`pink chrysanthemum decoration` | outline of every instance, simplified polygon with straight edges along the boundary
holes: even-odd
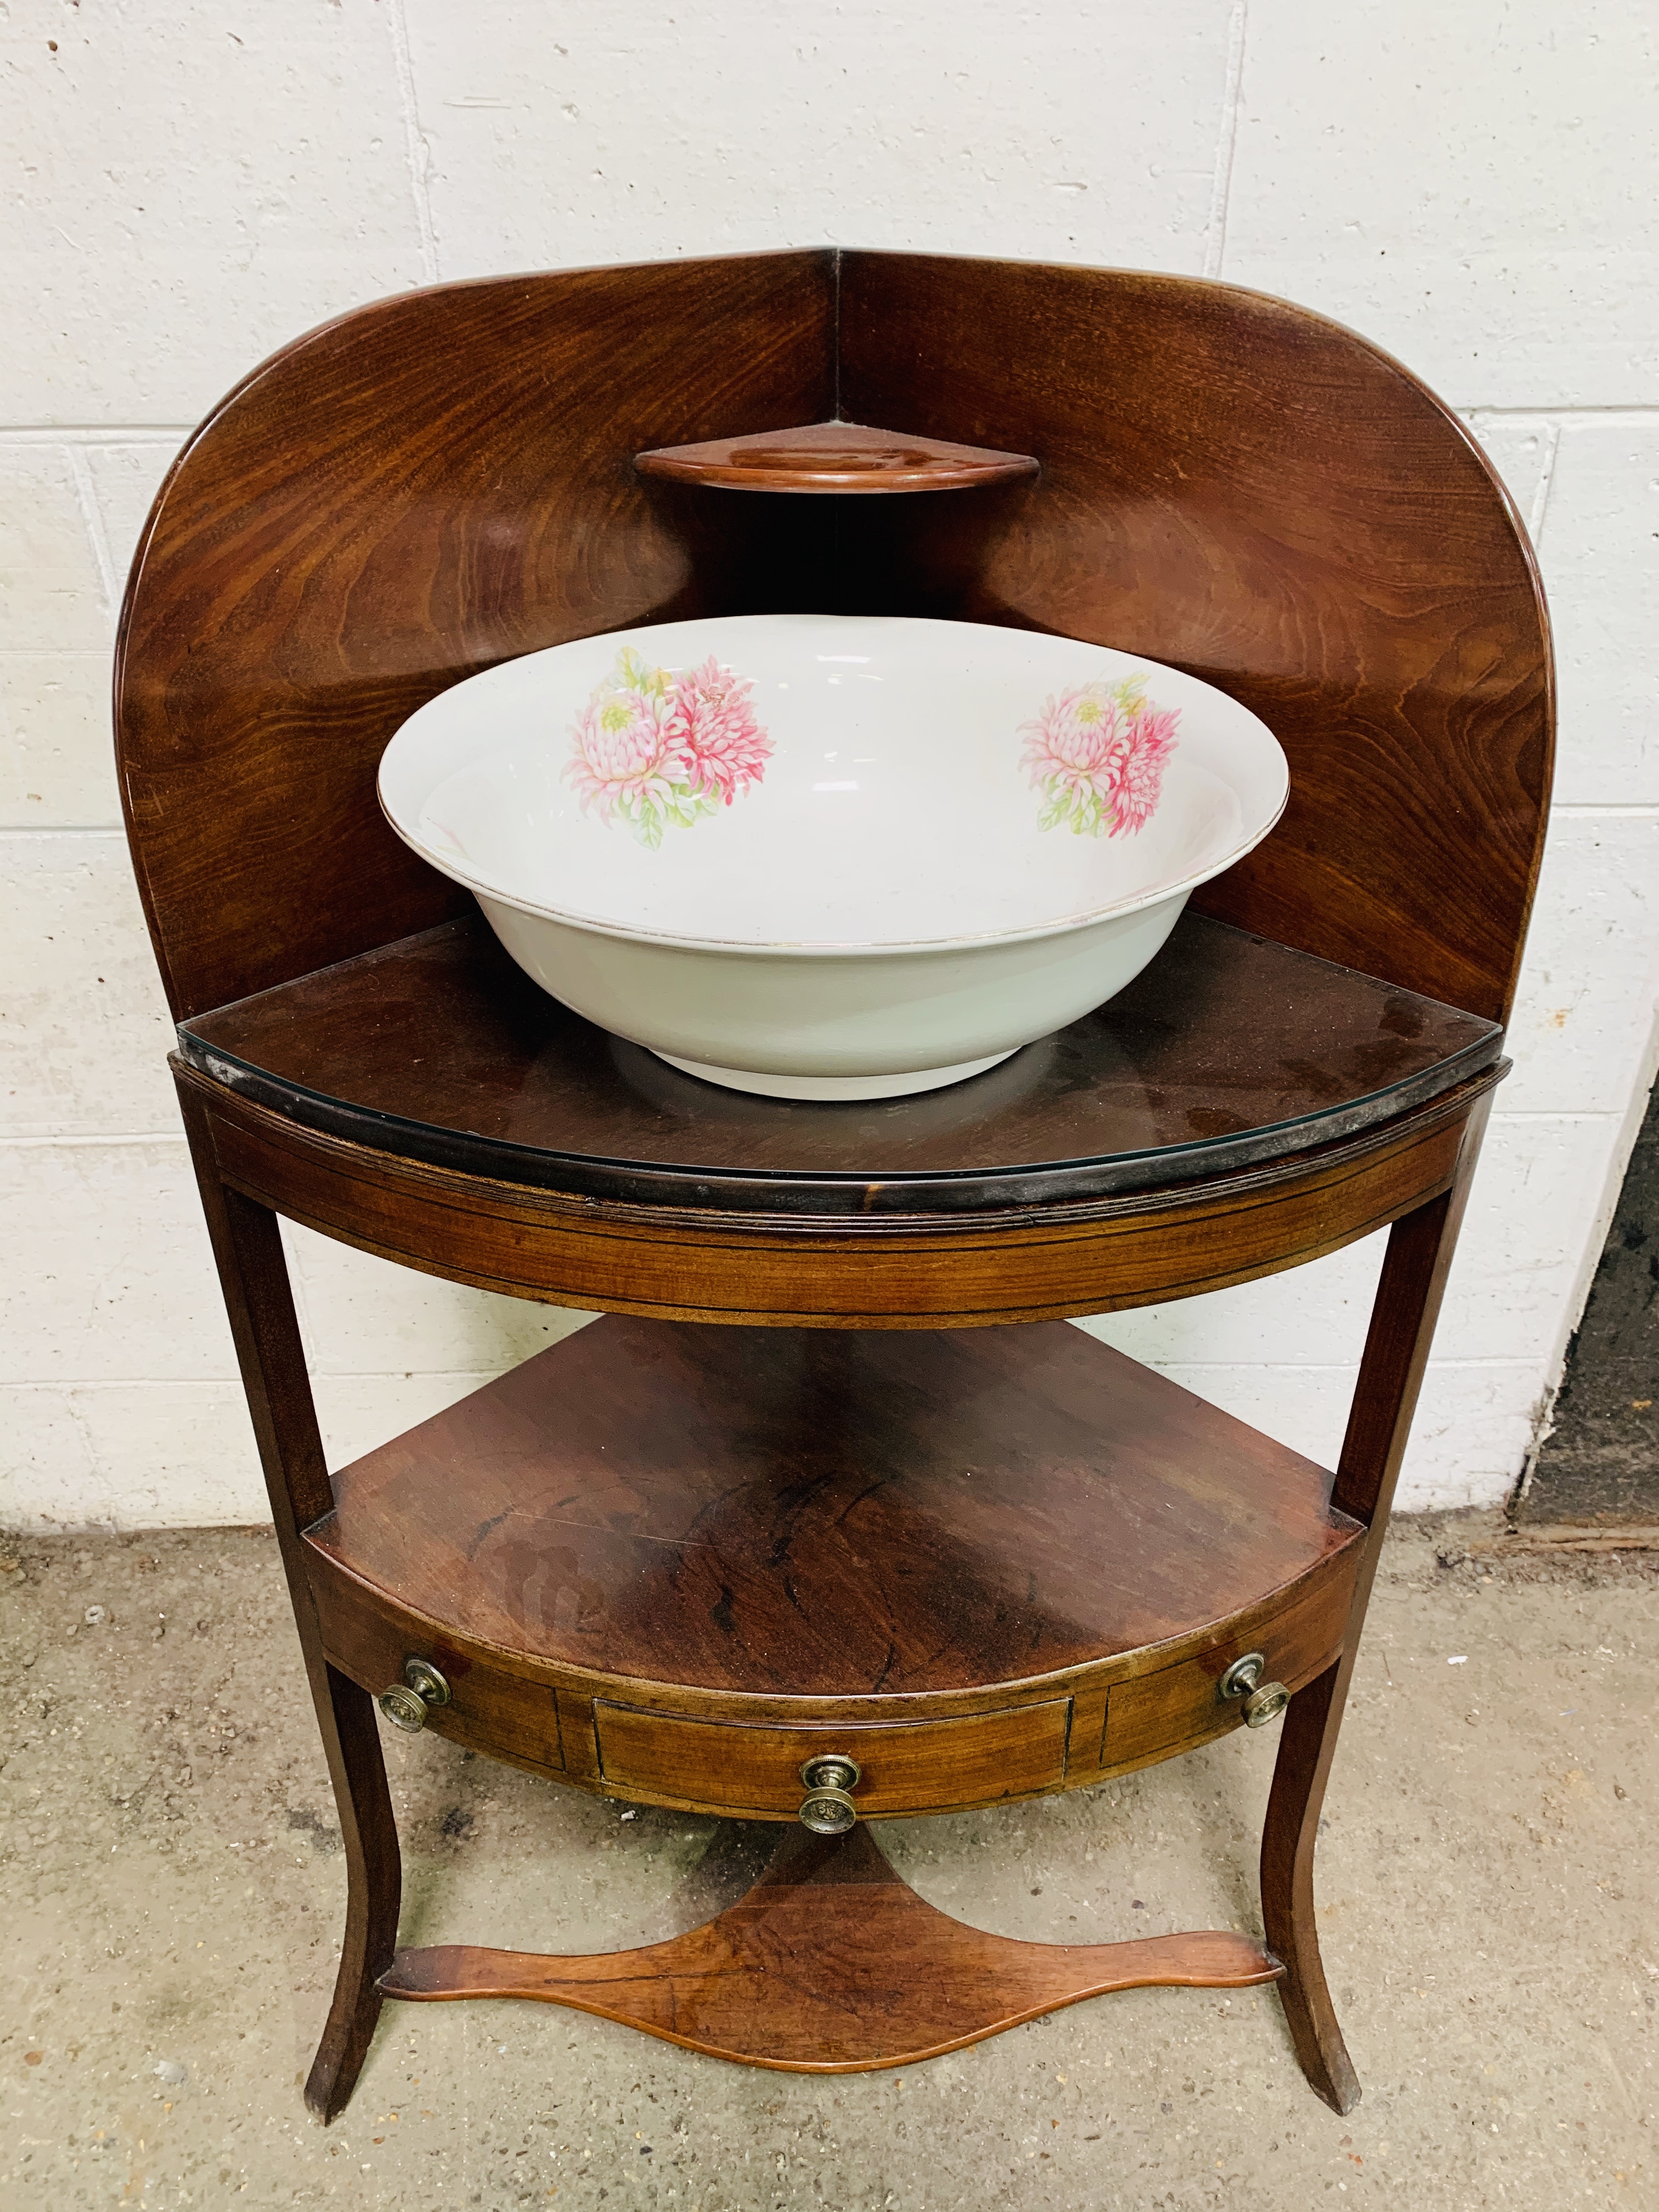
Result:
[[[752,783],[760,781],[774,746],[756,715],[750,698],[751,683],[718,664],[712,654],[703,664],[678,678],[668,724],[675,743],[690,763],[692,789],[715,793],[726,805]]]
[[[629,687],[603,687],[580,712],[574,727],[576,752],[564,772],[580,793],[584,807],[591,804],[607,823],[618,808],[631,818],[641,805],[653,805],[666,800],[676,784],[684,781],[684,768],[670,732],[669,702],[661,694]]]
[[[1159,710],[1142,701],[1133,709],[1119,741],[1120,756],[1114,805],[1117,817],[1111,834],[1122,830],[1139,831],[1155,811],[1160,798],[1164,768],[1175,746],[1179,710]]]
[[[1041,714],[1021,727],[1026,741],[1021,758],[1033,784],[1048,797],[1057,821],[1068,818],[1078,830],[1100,817],[1109,803],[1115,783],[1114,753],[1123,720],[1117,705],[1097,684],[1070,690],[1048,699]]]
[[[604,821],[623,817],[642,843],[655,848],[669,825],[689,827],[761,780],[774,746],[756,717],[750,698],[750,683],[710,659],[677,678],[625,646],[611,675],[599,687],[572,726],[575,750],[563,773]]]
[[[1042,828],[1070,827],[1075,834],[1114,836],[1142,829],[1158,803],[1164,766],[1174,746],[1178,710],[1157,710],[1146,700],[1138,679],[1113,687],[1097,681],[1049,697],[1040,714],[1023,726],[1022,764],[1047,801],[1041,817]]]

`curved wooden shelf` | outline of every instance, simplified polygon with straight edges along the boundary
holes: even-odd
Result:
[[[1036,476],[1040,466],[1035,457],[836,421],[826,421],[782,429],[650,449],[635,455],[635,467],[642,475],[724,489],[759,492],[870,495],[970,489]]]
[[[398,1263],[509,1295],[609,1312],[775,1327],[973,1328],[1105,1312],[1221,1288],[1320,1257],[1425,1205],[1449,1188],[1462,1155],[1466,1127],[1508,1066],[1502,1062],[1374,1130],[1224,1176],[1136,1193],[975,1211],[841,1215],[786,1212],[793,1192],[775,1189],[773,1211],[722,1210],[712,1180],[689,1205],[602,1200],[431,1165],[317,1131],[173,1062],[186,1112],[201,1114],[216,1176],[270,1210]]]
[[[858,1105],[778,1101],[717,1088],[586,1024],[528,981],[479,919],[446,925],[180,1024],[179,1051],[185,1063],[242,1097],[351,1143],[442,1168],[607,1201],[768,1216],[964,1215],[983,1209],[1060,1204],[1222,1179],[1389,1124],[1495,1065],[1503,1034],[1493,1023],[1188,912],[1152,965],[1111,1003],[981,1076],[932,1095]]]
[[[199,1113],[216,1176],[262,1206],[399,1264],[510,1296],[667,1321],[730,1321],[769,1328],[989,1328],[1000,1321],[1048,1321],[1192,1297],[1323,1256],[1438,1198],[1456,1177],[1467,1127],[1506,1069],[1506,1060],[1378,1129],[1223,1177],[1115,1197],[958,1214],[755,1214],[703,1206],[605,1201],[434,1167],[320,1133],[174,1064],[185,1113]]]
[[[1255,1648],[1293,1689],[1340,1650],[1363,1527],[1331,1506],[1333,1475],[1107,1346],[1066,1326],[914,1334],[705,1328],[600,1320],[335,1475],[333,1510],[306,1534],[306,1552],[331,1661],[373,1691],[398,1678],[406,1656],[432,1658],[452,1682],[453,1701],[429,1717],[434,1731],[611,1795],[766,1820],[794,1817],[801,1760],[833,1742],[863,1764],[860,1808],[872,1818],[957,1808],[1085,1784],[1230,1731],[1241,1714],[1215,1687],[1231,1661]]]
[[[1103,1945],[1053,1945],[1008,1939],[962,1925],[915,1895],[861,1829],[842,1839],[789,1836],[751,1892],[711,1922],[666,1942],[614,1954],[561,1957],[453,1945],[400,1951],[377,1985],[384,1996],[422,2002],[500,1996],[550,2002],[606,2017],[708,2055],[787,2070],[830,2075],[891,2067],[941,2055],[1092,1996],[1147,1985],[1241,1988],[1276,1981],[1285,1968],[1255,1941],[1235,1931],[1194,1931]]]

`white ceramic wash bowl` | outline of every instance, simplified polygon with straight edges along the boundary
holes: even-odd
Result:
[[[785,1097],[866,1099],[921,1091],[971,1076],[1113,997],[1156,955],[1194,889],[1251,849],[1279,819],[1288,791],[1285,755],[1262,722],[1220,691],[1167,666],[1074,640],[982,625],[891,617],[750,615],[653,626],[578,641],[500,665],[438,695],[400,727],[380,763],[380,800],[397,833],[434,866],[472,890],[508,953],[544,988],[584,1016],[708,1081]]]

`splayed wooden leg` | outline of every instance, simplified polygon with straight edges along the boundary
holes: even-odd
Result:
[[[346,1925],[334,1996],[305,2089],[306,2105],[325,2124],[336,2118],[350,2097],[371,2042],[383,2000],[378,1981],[394,1957],[401,1891],[400,1854],[373,1704],[369,1696],[331,1667],[326,1669],[329,1711],[319,1711],[338,1807],[348,1871]]]
[[[337,2115],[351,2094],[371,2040],[382,2000],[376,1983],[394,1954],[401,1886],[401,1860],[373,1699],[327,1662],[299,1532],[331,1510],[333,1501],[276,1215],[222,1181],[210,1121],[198,1097],[181,1084],[180,1102],[261,1457],[307,1671],[337,1807],[348,1873],[347,1926],[334,1998],[305,2091],[307,2106],[326,2123]]]
[[[1320,1955],[1314,1903],[1313,1867],[1318,1821],[1372,1583],[1489,1106],[1483,1099],[1466,1127],[1451,1188],[1393,1224],[1334,1488],[1333,1504],[1366,1523],[1370,1532],[1360,1562],[1341,1657],[1297,1693],[1285,1714],[1263,1836],[1261,1875],[1267,1941],[1285,1966],[1279,1993],[1301,2065],[1315,2092],[1341,2114],[1358,2103],[1362,2090],[1337,2021]]]
[[[1313,1892],[1313,1859],[1318,1818],[1340,1711],[1340,1661],[1297,1693],[1285,1714],[1264,1833],[1261,1872],[1264,1921],[1268,1940],[1285,1965],[1279,1992],[1300,2064],[1315,2093],[1340,2114],[1355,2107],[1363,2094],[1335,2015],[1319,1950]]]

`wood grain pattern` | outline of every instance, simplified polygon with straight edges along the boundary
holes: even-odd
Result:
[[[841,1839],[791,1836],[755,1889],[710,1923],[665,1942],[615,1954],[562,1957],[456,1946],[401,1951],[379,1984],[386,1996],[427,2001],[492,1996],[552,2002],[614,2020],[707,2054],[793,2072],[842,2073],[896,2066],[957,2049],[1085,1997],[1139,1986],[1244,1987],[1273,1981],[1283,1969],[1249,1937],[1225,1931],[1180,1934],[1118,1944],[1054,1946],[1014,1941],[964,1927],[929,1906],[896,1875],[862,1828]]]
[[[530,1674],[469,1638],[454,1637],[435,1624],[422,1621],[413,1632],[380,1613],[381,1631],[365,1640],[341,1632],[341,1607],[331,1601],[332,1592],[319,1584],[314,1552],[312,1556],[313,1587],[331,1662],[374,1694],[402,1679],[404,1662],[412,1656],[433,1660],[458,1693],[427,1722],[429,1730],[469,1751],[501,1759],[548,1778],[564,1778],[563,1723],[556,1687],[546,1677]]]
[[[1507,1062],[1379,1130],[1226,1177],[1126,1196],[987,1212],[968,1218],[872,1214],[836,1221],[668,1206],[601,1202],[440,1169],[313,1133],[173,1063],[179,1086],[210,1103],[219,1168],[228,1183],[288,1217],[400,1263],[513,1295],[661,1318],[833,1328],[975,1327],[1108,1311],[1221,1287],[1319,1256],[1385,1224],[1448,1186],[1469,1106],[1506,1073]]]
[[[1215,1693],[1225,1666],[1253,1648],[1293,1687],[1321,1671],[1340,1646],[1362,1528],[1328,1510],[1329,1474],[1103,1345],[1061,1326],[938,1334],[736,1331],[608,1318],[545,1352],[336,1474],[336,1505],[305,1537],[312,1589],[330,1662],[371,1688],[397,1679],[408,1656],[434,1661],[453,1692],[428,1723],[434,1734],[615,1796],[761,1819],[793,1819],[805,1758],[838,1747],[866,1769],[855,1797],[870,1816],[977,1806],[1091,1782],[1239,1726],[1241,1709]]]
[[[1232,692],[1276,730],[1291,760],[1291,805],[1274,836],[1199,897],[1210,913],[1492,1019],[1507,1008],[1540,853],[1553,732],[1547,629],[1528,548],[1505,495],[1465,430],[1413,378],[1362,340],[1301,309],[1196,279],[927,257],[823,252],[561,273],[423,289],[356,312],[287,347],[234,392],[190,442],[161,491],[133,568],[118,648],[117,737],[126,817],[147,912],[175,1013],[199,1012],[446,920],[467,902],[392,837],[373,799],[375,761],[400,720],[445,685],[514,653],[642,622],[782,609],[925,613],[1073,634],[1173,662]],[[825,421],[836,409],[950,442],[1034,455],[1042,476],[957,497],[736,499],[638,475],[639,452]]]
[[[1039,469],[1035,457],[923,438],[840,420],[753,434],[659,448],[637,454],[635,464],[641,475],[722,489],[776,493],[878,495],[969,489],[1035,476]]]
[[[607,1317],[543,1352],[335,1474],[333,1510],[307,1533],[306,1551],[434,1619],[469,1645],[535,1658],[594,1695],[655,1705],[612,1685],[660,1681],[744,1699],[781,1698],[796,1723],[841,1717],[809,1701],[862,1698],[867,1718],[920,1719],[938,1695],[1036,1681],[1105,1658],[1183,1644],[1272,1593],[1287,1593],[1358,1538],[1359,1523],[1329,1511],[1330,1474],[1102,1343],[1064,1325],[921,1334],[734,1330]]]
[[[1109,1691],[1102,1764],[1111,1773],[1139,1769],[1231,1731],[1242,1723],[1239,1704],[1219,1697],[1219,1680],[1234,1659],[1254,1649],[1263,1653],[1266,1680],[1278,1680],[1294,1690],[1320,1674],[1340,1650],[1352,1599],[1353,1553],[1348,1553],[1340,1577],[1318,1577],[1286,1595],[1268,1620],[1248,1638],[1239,1629],[1188,1659],[1113,1685]]]
[[[1382,1124],[1142,1188],[1026,1188],[933,1210],[886,1193],[873,1152],[851,1169],[869,1201],[830,1222],[817,1161],[784,1165],[782,1194],[580,1185],[581,1170],[414,1158],[174,1063],[346,1839],[348,1909],[342,1967],[307,2094],[326,2118],[350,2094],[383,1991],[540,1996],[755,2062],[836,2069],[956,2046],[1096,1990],[1153,1979],[1239,1985],[1282,1970],[1245,1938],[1056,1951],[986,1938],[933,1915],[883,1869],[861,1828],[838,1855],[798,1845],[737,1910],[689,1938],[599,1960],[399,1954],[398,1844],[368,1695],[413,1650],[452,1670],[458,1692],[434,1726],[588,1789],[608,1789],[605,1729],[653,1780],[694,1785],[686,1732],[794,1747],[791,1731],[914,1726],[918,1783],[945,1805],[971,1765],[951,1747],[1006,1727],[1008,1759],[1049,1775],[1057,1708],[1069,1714],[1066,1786],[1166,1754],[1216,1726],[1214,1680],[1258,1645],[1293,1688],[1262,1844],[1268,1936],[1283,1950],[1286,2008],[1300,2063],[1345,2111],[1358,2094],[1319,1963],[1313,1841],[1379,1545],[1497,1066],[1397,1099]],[[145,529],[124,609],[117,671],[118,754],[133,859],[170,1001],[182,1018],[398,943],[468,911],[386,828],[373,769],[395,727],[461,677],[532,648],[655,620],[781,609],[940,614],[1103,641],[1170,661],[1231,691],[1285,743],[1292,801],[1256,852],[1200,894],[1211,917],[1379,979],[1390,994],[1501,1021],[1510,1000],[1536,873],[1553,741],[1548,635],[1532,557],[1504,491],[1463,428],[1397,364],[1302,310],[1221,285],[1113,272],[878,254],[799,253],[434,286],[343,318],[283,349],[193,437]],[[664,1377],[696,1371],[702,1432],[658,1421],[659,1460],[594,1470],[594,1438],[563,1405],[556,1449],[510,1393],[330,1486],[274,1212],[404,1264],[520,1296],[685,1322],[757,1324],[723,1370],[671,1329],[655,1334]],[[1111,1310],[1243,1282],[1395,1224],[1335,1488],[1265,1443],[1008,1322]],[[733,497],[634,465],[648,450],[821,424],[833,412],[1041,465],[971,499],[919,489],[902,498]],[[959,1104],[907,1104],[904,1144],[971,1151]],[[754,1115],[726,1127],[726,1168],[757,1188],[778,1165]],[[558,1152],[574,1075],[521,1149]],[[1287,1090],[1332,1079],[1328,1059],[1293,1045]],[[630,1590],[617,1565],[653,1537],[667,1556]],[[626,1436],[628,1396],[614,1373],[596,1401]],[[568,1618],[529,1593],[540,1576],[571,1594]],[[820,1972],[826,1929],[847,1949],[839,1984]],[[697,1164],[684,1146],[653,1164],[671,1178]]]
[[[1071,1702],[1062,1697],[961,1718],[872,1725],[854,1723],[792,1729],[700,1719],[597,1699],[594,1712],[601,1775],[617,1794],[647,1802],[704,1805],[748,1817],[795,1819],[805,1792],[799,1771],[806,1759],[842,1752],[863,1769],[852,1791],[861,1818],[897,1816],[951,1807],[991,1805],[1059,1789],[1065,1780]]]
[[[606,1791],[593,1720],[595,1700],[644,1703],[659,1712],[806,1730],[822,1729],[830,1715],[847,1724],[887,1724],[957,1717],[1068,1697],[1073,1714],[1064,1787],[1099,1779],[1109,1697],[1118,1685],[1202,1656],[1211,1669],[1195,1686],[1187,1744],[1206,1741],[1217,1731],[1212,1680],[1233,1657],[1272,1644],[1279,1672],[1293,1688],[1321,1670],[1343,1644],[1358,1556],[1357,1541],[1331,1555],[1297,1582],[1161,1645],[1143,1647],[1042,1676],[896,1697],[884,1690],[823,1699],[773,1692],[744,1692],[599,1674],[483,1644],[453,1626],[354,1577],[325,1551],[311,1552],[312,1587],[330,1665],[364,1687],[377,1691],[397,1678],[410,1656],[434,1662],[452,1685],[452,1702],[428,1717],[428,1732],[586,1790]],[[1296,1649],[1318,1652],[1304,1674],[1291,1672],[1279,1624],[1288,1615],[1299,1620],[1305,1607],[1320,1635],[1296,1631]],[[940,1805],[960,1808],[946,1760],[940,1765]],[[686,1808],[719,1813],[731,1809],[717,1799],[677,1800]],[[1110,1771],[1149,1763],[1138,1756],[1109,1764]],[[1228,1706],[1224,1725],[1237,1725],[1237,1710]],[[558,1726],[556,1767],[551,1722]]]
[[[1501,1021],[1511,999],[1540,857],[1553,745],[1553,690],[1547,619],[1532,553],[1508,495],[1464,425],[1411,374],[1364,339],[1309,311],[1240,289],[1151,274],[849,252],[841,258],[839,330],[841,406],[861,419],[903,422],[939,436],[1018,447],[1041,459],[1042,479],[972,501],[862,503],[842,519],[839,564],[854,607],[1016,624],[1091,640],[1175,664],[1227,691],[1266,720],[1290,757],[1291,803],[1274,835],[1195,897],[1200,908],[1264,935]]]
[[[347,1875],[347,1914],[335,1989],[305,2090],[307,2106],[326,2124],[344,2109],[367,2054],[381,2005],[376,1979],[392,1958],[401,1896],[401,1856],[373,1707],[362,1686],[329,1662],[298,1526],[332,1501],[277,1223],[273,1216],[221,1184],[206,1117],[192,1101],[185,1101],[185,1122],[265,1480],[304,1662],[338,1814]]]
[[[379,756],[400,721],[447,684],[510,656],[631,623],[792,605],[800,566],[777,546],[792,501],[732,501],[716,516],[703,496],[640,481],[631,459],[641,447],[819,419],[833,411],[834,257],[801,252],[505,278],[424,289],[376,302],[295,340],[246,380],[198,430],[163,485],[134,562],[117,653],[118,750],[127,823],[154,939],[175,1014],[198,1012],[471,909],[471,898],[407,851],[382,819],[374,787]]]
[[[961,1212],[1097,1196],[1220,1176],[1379,1127],[1497,1062],[1502,1032],[1483,1020],[1188,913],[1149,969],[1115,1000],[974,1080],[915,1098],[859,1104],[769,1100],[697,1082],[638,1047],[599,1031],[543,993],[513,963],[482,920],[447,925],[182,1025],[180,1054],[198,1072],[326,1134],[437,1165],[598,1198],[723,1210],[843,1215]]]
[[[1285,1717],[1262,1842],[1260,1880],[1267,1938],[1287,1962],[1281,1994],[1299,2062],[1315,2090],[1340,2113],[1352,2110],[1362,2093],[1335,2016],[1321,1958],[1315,1912],[1314,1858],[1320,1816],[1370,1593],[1487,1116],[1485,1102],[1466,1127],[1455,1181],[1449,1192],[1396,1224],[1390,1237],[1339,1465],[1337,1493],[1369,1523],[1342,1651],[1316,1680],[1297,1691]]]

